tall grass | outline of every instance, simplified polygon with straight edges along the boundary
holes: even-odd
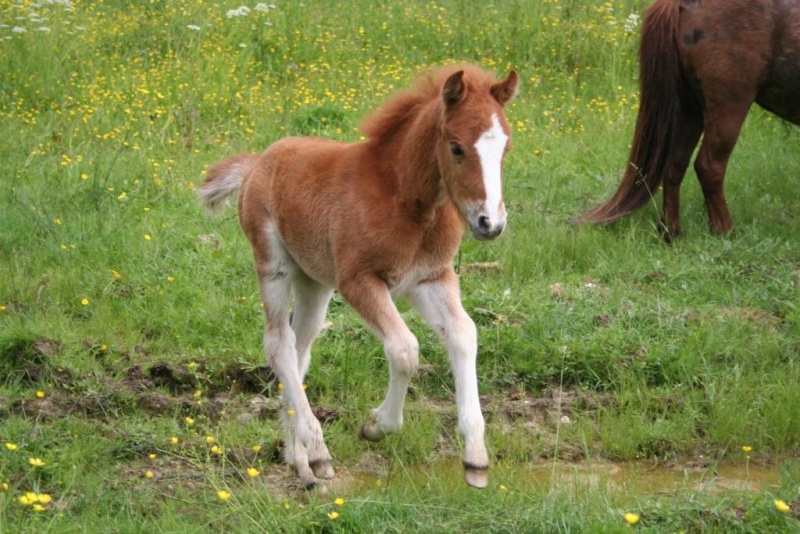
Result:
[[[656,236],[657,202],[611,227],[575,227],[569,218],[612,192],[625,163],[638,103],[636,51],[641,0],[590,3],[567,0],[487,2],[307,2],[240,3],[16,1],[0,5],[0,158],[6,170],[0,184],[0,442],[18,446],[0,449],[0,531],[400,531],[623,531],[622,512],[639,511],[645,529],[719,532],[797,529],[796,512],[775,512],[773,497],[798,505],[798,471],[788,459],[800,450],[799,292],[798,130],[754,109],[731,161],[726,188],[736,228],[727,238],[708,236],[701,192],[690,175],[683,188],[684,236],[668,247]],[[377,446],[355,441],[359,425],[384,392],[388,375],[380,346],[337,296],[330,306],[330,327],[318,342],[308,384],[312,403],[334,412],[324,430],[344,483],[332,488],[348,501],[337,507],[332,496],[297,496],[279,464],[275,403],[261,348],[262,317],[250,253],[232,210],[217,220],[204,216],[193,195],[207,165],[235,152],[260,150],[284,135],[322,135],[355,142],[361,117],[427,67],[453,61],[474,61],[503,75],[512,67],[522,75],[522,92],[508,112],[515,139],[504,168],[511,227],[501,240],[488,244],[465,241],[459,256],[464,304],[480,328],[480,389],[485,396],[490,448],[497,462],[489,492],[462,489],[457,467],[448,462],[458,451],[447,358],[434,335],[405,307],[402,314],[419,337],[425,366],[412,385],[404,432]],[[718,493],[690,487],[662,496],[579,482],[532,478],[532,467],[578,459],[643,460],[653,464],[706,465],[710,459],[744,463],[741,446],[752,447],[753,462],[775,464],[781,482],[758,492]],[[53,496],[39,513],[17,501],[27,490]],[[214,437],[224,453],[214,454],[205,436]],[[223,488],[234,495],[223,503],[215,492]],[[262,472],[256,479],[244,474],[253,465]],[[473,268],[479,262],[497,262],[496,268]]]

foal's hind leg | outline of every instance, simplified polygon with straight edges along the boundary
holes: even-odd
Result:
[[[477,488],[485,488],[488,483],[488,475],[489,459],[484,440],[485,425],[480,405],[476,369],[477,347],[477,331],[474,323],[464,310],[460,300],[458,278],[451,268],[438,279],[422,283],[409,294],[409,301],[418,311],[444,342],[447,350],[456,387],[456,401],[458,413],[458,427],[464,439],[465,452],[463,461],[466,483]]]
[[[333,289],[318,283],[308,277],[303,273],[298,271],[295,276],[293,287],[294,288],[295,302],[291,320],[291,327],[295,334],[298,372],[302,383],[304,380],[310,364],[312,344],[322,328],[328,304],[333,293]],[[302,447],[302,443],[297,443],[297,437],[293,431],[291,418],[284,410],[281,414],[287,436],[284,452],[287,463],[295,466],[295,451]],[[312,465],[315,475],[320,478],[333,478],[334,471],[329,461]]]
[[[695,163],[695,170],[703,191],[709,218],[709,227],[712,233],[721,234],[730,231],[732,224],[723,190],[725,174],[728,162],[753,99],[745,97],[733,104],[724,105],[707,101],[703,139]]]
[[[291,450],[291,456],[287,456],[287,463],[296,467],[302,486],[313,487],[316,483],[316,477],[332,477],[331,458],[323,439],[321,426],[312,411],[304,390],[298,360],[296,335],[289,323],[289,311],[291,283],[298,269],[274,239],[268,259],[259,247],[254,247],[266,322],[264,337],[264,345],[269,364],[284,387],[285,411],[282,415],[286,442]]]
[[[671,160],[667,168],[667,172],[663,184],[663,206],[659,230],[668,243],[680,234],[681,229],[680,216],[680,188],[693,152],[702,133],[703,123],[702,113],[699,109],[695,111],[689,110],[682,112],[676,122],[677,126],[674,142],[670,156]]]

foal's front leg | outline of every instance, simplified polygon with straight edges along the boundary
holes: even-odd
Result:
[[[464,439],[465,451],[463,462],[466,482],[471,486],[484,489],[488,484],[489,459],[484,440],[485,425],[480,405],[476,369],[477,347],[477,331],[474,323],[461,305],[458,277],[452,269],[448,269],[438,279],[421,283],[408,296],[410,302],[439,336],[446,346],[456,387],[456,399],[458,414],[458,427]]]
[[[360,437],[370,441],[379,441],[387,435],[399,431],[403,425],[403,408],[409,382],[416,371],[419,359],[419,350],[418,341],[405,324],[396,308],[386,284],[378,278],[370,276],[362,276],[340,285],[339,289],[342,295],[361,316],[382,342],[390,370],[390,381],[386,396],[381,405],[373,411],[372,415],[360,428]]]

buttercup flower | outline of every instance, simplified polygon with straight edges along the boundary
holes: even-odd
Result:
[[[228,492],[224,490],[221,490],[217,492],[217,494],[218,498],[223,501],[227,501],[231,496],[232,495]]]
[[[46,395],[46,393],[45,392],[40,390],[35,393],[35,396],[40,399],[44,398]]]
[[[222,454],[222,450],[218,445],[217,447],[216,445],[210,448],[211,453],[218,455],[220,455]]]
[[[18,447],[19,446],[13,443],[7,442],[5,444],[6,448],[10,451],[13,451],[17,449]]]
[[[328,518],[331,520],[336,520],[340,515],[338,512],[334,511],[327,514]]]
[[[335,499],[334,504],[338,506],[342,506],[345,504],[345,500],[343,498],[339,497],[340,498]]]
[[[252,447],[252,450],[257,453],[261,450],[261,446],[257,444]]]
[[[179,443],[179,438],[173,436],[173,437],[170,438],[170,443],[174,445]]]
[[[194,424],[195,422],[193,418],[187,416],[185,419],[186,424],[190,426]]]
[[[154,473],[151,471],[149,470],[145,472],[145,477],[149,479],[155,478],[154,477]]]
[[[207,436],[206,435],[205,440],[207,444],[212,444],[215,440],[215,438],[211,436]]]
[[[749,453],[752,451],[752,447],[750,446],[744,445],[746,446],[742,446],[742,451],[745,453]]]
[[[640,520],[640,516],[637,514],[630,512],[624,514],[624,519],[627,523],[631,525],[635,525]]]
[[[774,503],[775,506],[778,511],[784,513],[788,512],[791,508],[785,501],[781,500],[775,500]]]
[[[257,469],[253,467],[248,467],[246,470],[247,475],[251,477],[252,478],[258,477],[260,475],[260,471]]]
[[[29,464],[35,467],[43,467],[46,463],[39,458],[29,458]]]

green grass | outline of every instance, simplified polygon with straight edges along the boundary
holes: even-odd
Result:
[[[621,518],[627,510],[642,516],[636,528],[656,532],[799,532],[800,474],[795,458],[800,450],[800,306],[800,203],[795,192],[800,171],[798,131],[760,110],[752,110],[729,166],[725,187],[736,229],[727,237],[709,236],[702,195],[691,171],[682,190],[683,235],[669,247],[656,234],[658,203],[607,227],[572,226],[570,218],[612,193],[623,170],[636,114],[638,29],[628,27],[647,2],[628,0],[594,5],[568,0],[481,3],[464,0],[432,2],[275,2],[275,7],[227,17],[240,3],[105,1],[64,4],[15,1],[0,4],[0,159],[5,170],[0,186],[0,440],[19,447],[0,450],[0,532],[386,531],[621,532],[631,529]],[[380,345],[337,296],[330,305],[331,328],[319,339],[308,381],[311,403],[327,409],[326,438],[341,476],[325,496],[294,491],[291,476],[279,462],[277,405],[261,347],[262,318],[250,250],[231,208],[218,220],[205,216],[193,193],[208,165],[233,153],[260,150],[284,135],[322,135],[350,141],[359,139],[358,122],[388,95],[407,86],[421,69],[455,60],[472,61],[503,75],[512,67],[522,75],[522,93],[507,111],[515,136],[505,169],[510,225],[504,238],[488,244],[465,240],[459,257],[464,305],[479,326],[479,374],[487,420],[487,442],[495,461],[490,489],[479,493],[462,485],[448,360],[435,335],[405,306],[402,313],[420,341],[425,366],[411,387],[404,431],[377,445],[356,441],[359,425],[383,395],[389,375]],[[770,472],[767,483],[737,490],[713,474],[717,468],[751,466]],[[638,470],[620,481],[611,474],[584,476],[584,467],[611,461],[647,468],[663,477],[643,488]],[[18,502],[27,490],[53,496],[40,513]],[[705,481],[670,485],[671,474],[682,470]],[[786,515],[775,510],[775,498],[794,506]],[[244,471],[252,465],[262,473],[251,480]],[[216,494],[221,488],[234,495],[224,503]],[[497,262],[496,268],[474,269],[479,262]]]

